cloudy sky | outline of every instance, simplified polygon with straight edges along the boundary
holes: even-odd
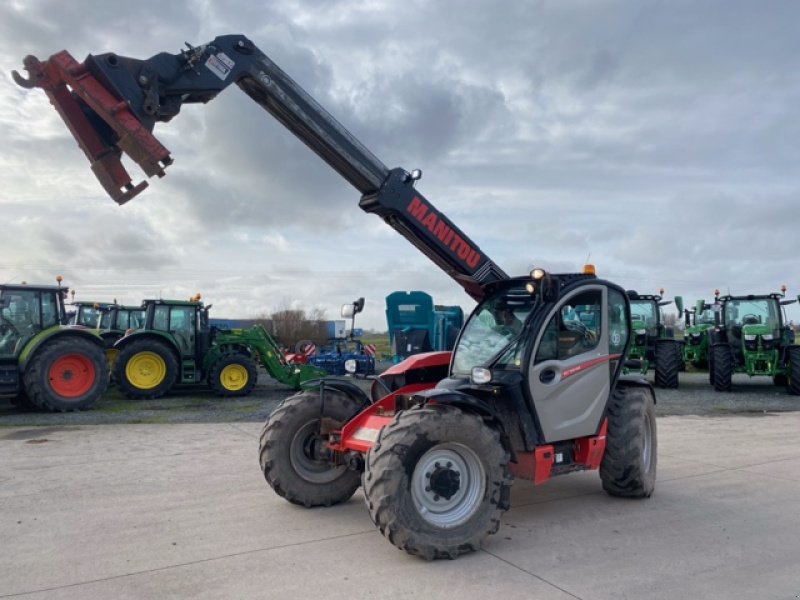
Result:
[[[84,157],[41,91],[17,88],[9,75],[28,53],[43,59],[65,48],[78,58],[110,51],[140,59],[230,33],[245,34],[389,166],[424,170],[418,188],[509,274],[525,274],[534,264],[558,271],[580,270],[588,256],[600,275],[643,293],[681,294],[690,303],[719,289],[733,293],[770,293],[786,282],[793,297],[800,293],[800,3],[789,1],[532,1],[526,2],[375,0],[175,1],[7,0],[0,5],[0,203],[5,231],[0,238],[0,280],[49,282],[60,272],[81,299],[137,303],[144,297],[187,297],[199,290],[218,317],[249,317],[287,307],[324,309],[328,318],[338,318],[339,306],[363,295],[367,305],[356,325],[385,330],[384,297],[396,290],[426,290],[438,304],[474,305],[463,291],[378,217],[360,211],[356,191],[234,85],[207,106],[186,106],[170,124],[157,124],[155,132],[176,159],[166,176],[122,208],[105,195]],[[796,304],[788,316],[800,320]]]

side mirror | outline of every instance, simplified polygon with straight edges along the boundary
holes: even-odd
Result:
[[[357,369],[357,363],[355,359],[349,359],[345,361],[344,366],[345,371],[349,374],[355,374]]]
[[[352,304],[346,304],[342,305],[341,312],[341,316],[344,318],[352,318],[355,314],[355,306]]]
[[[697,300],[696,303],[695,307],[696,315],[701,315],[703,311],[704,311],[706,307],[705,302],[704,300]]]
[[[683,300],[682,296],[675,296],[674,300],[677,310],[678,313],[681,314],[684,312],[684,307]]]

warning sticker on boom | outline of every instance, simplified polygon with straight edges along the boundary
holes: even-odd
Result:
[[[225,80],[234,67],[235,62],[222,52],[217,53],[219,54],[209,56],[209,57],[204,65],[222,80]]]

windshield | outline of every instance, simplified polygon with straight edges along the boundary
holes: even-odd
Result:
[[[495,367],[519,367],[521,345],[511,343],[521,331],[536,302],[536,297],[528,293],[522,283],[521,285],[500,291],[483,302],[472,315],[466,325],[454,353],[453,362],[453,375],[469,376],[473,367],[489,365],[503,353]]]
[[[98,326],[101,315],[101,313],[99,309],[89,306],[79,306],[75,324],[91,328],[96,328]]]
[[[769,298],[758,299],[728,300],[725,304],[725,322],[728,327],[752,324],[761,324],[766,325],[773,329],[780,328],[780,319],[777,300]]]
[[[696,316],[695,323],[698,325],[709,324],[713,325],[715,323],[714,314],[713,310],[709,309],[703,310],[703,312]]]
[[[656,328],[658,321],[658,315],[655,301],[651,300],[631,300],[631,313],[632,321],[641,321],[645,323],[645,328],[649,330]]]

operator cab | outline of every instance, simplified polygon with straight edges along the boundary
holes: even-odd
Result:
[[[451,359],[450,377],[439,383],[438,389],[460,390],[495,403],[505,402],[525,404],[533,415],[541,444],[595,434],[629,342],[630,304],[623,289],[609,282],[585,274],[543,275],[538,279],[531,277],[509,279],[489,286],[484,298],[471,314],[457,342]]]
[[[64,304],[67,288],[55,286],[2,285],[0,289],[0,359],[16,357],[19,350],[36,334],[48,328],[66,323]]]

